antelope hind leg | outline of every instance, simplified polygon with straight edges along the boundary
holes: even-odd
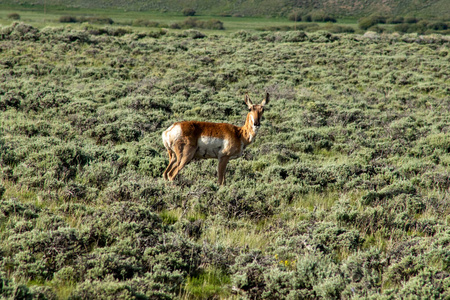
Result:
[[[175,149],[175,151],[177,158],[178,165],[174,165],[172,169],[173,170],[170,170],[168,174],[169,180],[174,180],[174,179],[177,175],[184,167],[187,164],[191,161],[195,154],[197,150],[197,147],[191,145],[185,144],[180,144]]]
[[[169,162],[168,166],[164,172],[163,174],[163,178],[166,180],[168,180],[168,174],[171,170],[175,164],[177,160],[177,158],[174,152],[170,150],[168,150],[169,158]]]

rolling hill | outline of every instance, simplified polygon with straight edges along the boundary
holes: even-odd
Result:
[[[115,0],[98,0],[94,1],[86,0],[75,0],[68,3],[62,0],[3,0],[0,4],[26,7],[33,6],[52,6],[72,8],[117,9],[136,11],[147,11],[180,12],[185,8],[193,8],[200,14],[225,15],[259,16],[263,15],[274,16],[285,16],[295,9],[300,9],[306,12],[321,11],[341,17],[348,16],[358,17],[375,13],[394,15],[409,15],[425,17],[450,17],[450,1],[446,0],[385,0],[381,1],[375,0],[294,0],[220,0],[216,1],[210,0],[188,0],[184,1],[178,0],[131,0],[126,2]]]

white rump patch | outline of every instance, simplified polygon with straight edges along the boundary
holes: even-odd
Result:
[[[163,141],[164,144],[167,149],[172,148],[173,143],[182,135],[182,130],[180,125],[172,125],[165,131],[164,131],[162,135]]]

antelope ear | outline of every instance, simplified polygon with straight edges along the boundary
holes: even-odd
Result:
[[[266,97],[265,98],[262,102],[261,105],[264,106],[269,103],[270,98],[269,97],[269,93],[266,93]]]
[[[249,97],[247,93],[246,92],[244,100],[250,110],[252,108],[253,104]]]

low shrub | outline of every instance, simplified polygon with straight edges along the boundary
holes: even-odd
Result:
[[[225,28],[222,21],[221,21],[217,19],[212,19],[205,21],[201,28],[209,29],[220,30],[224,30]]]
[[[312,22],[312,16],[309,14],[302,16],[302,19],[300,19],[304,22]]]
[[[293,11],[288,15],[288,18],[289,20],[297,22],[302,21],[302,15],[304,14],[303,11],[297,10]]]
[[[40,33],[39,29],[27,24],[20,22],[14,22],[9,26],[1,28],[0,39],[27,41],[37,41],[40,37]]]
[[[102,16],[91,16],[93,17],[89,17],[83,18],[85,17],[79,17],[79,22],[87,22],[92,24],[96,24],[109,25],[113,24],[114,22],[111,18]]]
[[[21,101],[24,99],[25,95],[21,92],[18,93],[14,91],[10,91],[0,97],[0,111],[5,111],[8,109],[13,108],[17,109],[21,107]]]
[[[261,31],[280,31],[284,32],[291,31],[306,31],[311,32],[315,31],[319,28],[320,28],[318,24],[316,23],[306,24],[302,23],[294,26],[274,26],[257,28],[256,30]],[[273,42],[275,41],[275,38],[270,38],[269,36],[265,36],[264,38]]]
[[[102,16],[91,16],[87,17],[83,16],[78,17],[69,15],[64,15],[66,16],[62,16],[59,18],[59,22],[64,23],[82,23],[86,22],[92,24],[97,24],[110,25],[114,23],[114,22],[111,18]]]
[[[329,22],[334,23],[338,21],[333,17],[323,12],[314,12],[312,13],[311,14],[311,21],[314,22]]]
[[[135,290],[130,287],[128,283],[123,283],[112,278],[108,278],[105,280],[89,280],[85,282],[80,283],[73,291],[70,298],[77,299],[131,299],[136,299],[139,295],[136,294]]]
[[[365,17],[364,17],[358,20],[358,25],[360,29],[367,30],[372,27],[376,26],[378,24],[384,24],[387,22],[387,18],[383,16],[375,15],[371,15],[373,16]],[[378,31],[370,29],[371,31],[375,31],[378,32]]]
[[[20,16],[18,13],[11,13],[7,15],[7,18],[13,20],[20,20],[21,17]]]
[[[410,32],[410,30],[411,26],[409,24],[405,23],[401,23],[394,26],[394,31],[405,33]]]
[[[144,19],[137,19],[132,22],[133,26],[148,27],[160,27],[160,23],[157,22]]]
[[[303,42],[308,40],[308,37],[306,33],[302,31],[296,31],[287,33],[283,36],[283,40],[287,42]]]
[[[322,28],[321,29],[328,31],[332,33],[354,33],[355,31],[354,27],[346,26],[331,24],[332,23],[328,24]]]
[[[419,22],[420,19],[416,18],[417,17],[407,16],[409,17],[405,17],[404,20],[405,23],[412,24]]]
[[[233,186],[224,191],[218,193],[217,198],[208,204],[210,211],[221,215],[227,218],[250,218],[256,220],[263,219],[273,215],[274,211],[273,205],[267,196],[265,191],[255,190],[250,194],[253,195],[249,198],[245,196],[245,192]]]
[[[390,17],[386,19],[386,23],[389,24],[399,24],[404,22],[404,17],[400,16],[396,16],[394,17]]]
[[[447,23],[443,22],[432,22],[434,23],[430,23],[427,25],[428,29],[439,31],[446,30],[450,27],[449,26]]]
[[[370,26],[372,27],[368,28],[368,31],[379,33],[382,33],[386,30],[382,27],[377,25],[373,25],[375,26]]]
[[[66,15],[59,17],[59,22],[62,23],[76,23],[80,21],[74,16]]]
[[[363,30],[367,30],[371,27],[379,23],[377,21],[375,18],[369,17],[364,17],[358,20],[358,27]]]
[[[329,15],[324,12],[319,11],[308,13],[307,14],[301,10],[293,10],[288,16],[288,20],[299,22],[299,21],[308,22],[327,22],[334,23],[338,21],[333,17],[334,16]]]
[[[339,36],[331,34],[330,32],[320,30],[320,31],[315,32],[311,33],[308,33],[308,35],[310,42],[321,43],[326,43],[335,41],[339,40]]]
[[[200,28],[207,29],[220,30],[224,30],[223,22],[219,20],[215,19],[206,20],[206,21],[196,19],[196,18],[189,17],[180,23],[174,23],[169,26],[174,29],[191,28]]]
[[[186,16],[194,16],[196,13],[195,9],[191,8],[184,8],[182,11],[183,15]]]

